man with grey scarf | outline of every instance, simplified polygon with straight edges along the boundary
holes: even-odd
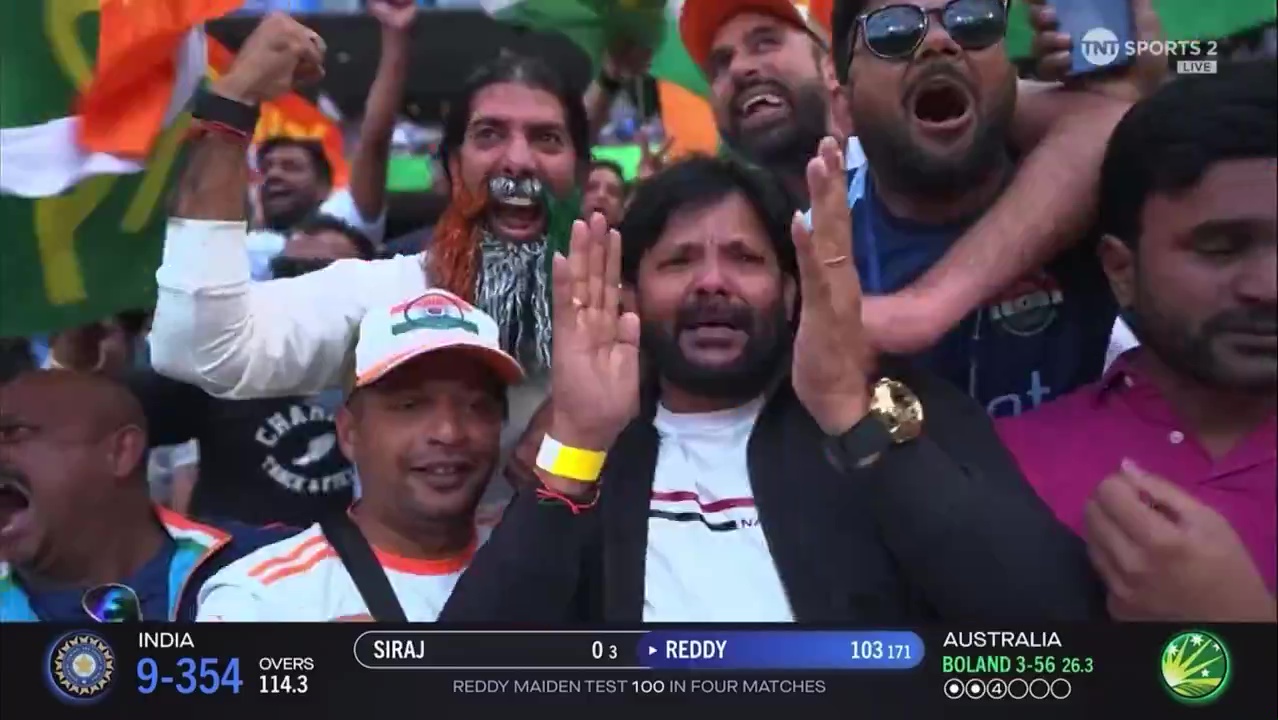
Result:
[[[576,191],[589,151],[588,121],[580,99],[541,61],[504,54],[478,69],[446,117],[442,154],[453,198],[436,227],[428,253],[374,261],[342,260],[301,277],[251,284],[244,249],[245,226],[241,196],[249,178],[245,153],[259,104],[290,90],[296,79],[317,76],[323,63],[323,40],[285,15],[265,19],[240,51],[234,66],[197,101],[195,117],[205,132],[189,141],[187,164],[176,190],[162,263],[157,273],[159,296],[150,340],[153,366],[163,374],[196,385],[218,398],[248,398],[309,394],[340,385],[349,370],[357,327],[366,311],[422,294],[429,287],[443,287],[473,302],[503,324],[503,346],[529,369],[529,382],[511,390],[508,435],[513,442],[545,396],[550,327],[546,265],[577,213]]]

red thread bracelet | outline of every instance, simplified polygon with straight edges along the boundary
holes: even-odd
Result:
[[[215,134],[232,138],[241,142],[251,142],[252,134],[225,123],[207,120],[195,120],[188,136],[192,138],[210,134]]]
[[[537,497],[543,501],[558,502],[568,507],[572,514],[577,515],[592,508],[597,504],[599,495],[596,491],[594,498],[587,504],[579,503],[560,493],[551,489],[544,485],[536,490]]]

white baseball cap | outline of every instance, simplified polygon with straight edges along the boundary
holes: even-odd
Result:
[[[465,350],[477,361],[487,364],[506,384],[517,384],[524,379],[524,372],[518,361],[500,348],[498,326],[490,316],[453,294],[442,290],[429,290],[425,294],[398,304],[388,309],[367,313],[361,323],[355,351],[356,361],[354,388],[363,387],[375,382],[405,363],[428,353],[448,349]]]

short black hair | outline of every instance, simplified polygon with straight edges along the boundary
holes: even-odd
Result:
[[[302,149],[310,158],[313,168],[323,183],[331,185],[333,181],[333,168],[328,159],[323,145],[318,140],[290,137],[286,136],[276,136],[267,139],[258,145],[256,155],[257,164],[259,168],[263,165],[267,156],[275,149],[289,147],[296,147]]]
[[[373,259],[377,254],[377,249],[374,243],[362,232],[349,223],[338,217],[322,213],[316,213],[309,216],[291,229],[292,232],[299,232],[309,234],[324,232],[337,232],[347,237],[354,246],[359,258],[366,260]]]
[[[443,136],[439,148],[439,158],[447,176],[451,174],[449,159],[463,144],[471,116],[473,100],[480,91],[491,85],[502,83],[512,83],[547,92],[558,99],[563,108],[568,132],[579,162],[578,170],[583,170],[590,160],[591,138],[589,123],[581,93],[574,91],[552,67],[539,58],[521,55],[503,50],[497,57],[479,66],[467,80],[459,94],[448,102],[444,122]]]
[[[623,169],[619,163],[610,159],[602,158],[596,158],[591,161],[589,167],[589,172],[593,173],[594,170],[601,169],[606,169],[614,173],[622,182],[623,186],[627,184],[626,177]]]
[[[1140,217],[1149,195],[1184,190],[1196,184],[1213,164],[1228,160],[1278,157],[1278,61],[1268,59],[1222,65],[1218,74],[1177,78],[1131,108],[1112,133],[1101,171],[1099,220],[1101,232],[1111,234],[1134,248],[1141,232]]]
[[[771,174],[735,158],[695,155],[673,164],[637,185],[630,205],[618,229],[622,239],[622,279],[629,284],[636,284],[641,259],[658,241],[673,215],[679,211],[704,207],[739,192],[757,214],[769,237],[784,274],[797,276],[796,257],[790,234],[791,223],[798,208],[797,199]]]
[[[841,84],[846,84],[848,77],[848,68],[853,47],[851,36],[860,15],[864,10],[867,0],[835,0],[831,21],[831,53],[837,76]]]

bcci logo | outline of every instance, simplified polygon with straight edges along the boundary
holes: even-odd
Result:
[[[1090,30],[1085,33],[1080,43],[1080,49],[1084,59],[1095,67],[1106,67],[1119,58],[1120,44],[1118,37],[1107,28],[1099,27]]]
[[[1214,702],[1227,690],[1232,671],[1228,650],[1218,636],[1202,631],[1190,631],[1177,634],[1164,645],[1160,663],[1162,683],[1172,698],[1184,704],[1202,705]]]
[[[439,293],[429,293],[413,301],[393,309],[392,313],[402,313],[402,320],[391,327],[393,336],[421,329],[437,330],[460,330],[474,334],[479,334],[478,326],[465,318],[470,306],[450,295]]]
[[[1059,284],[1050,274],[1040,273],[1019,281],[994,300],[989,306],[989,313],[992,320],[1009,333],[1019,337],[1029,337],[1045,331],[1056,319],[1059,307],[1064,303],[1064,294]]]
[[[115,675],[116,659],[114,652],[104,639],[90,632],[75,632],[62,637],[53,645],[47,660],[47,675],[51,685],[67,702],[85,702],[97,700],[104,696],[110,688]]]

